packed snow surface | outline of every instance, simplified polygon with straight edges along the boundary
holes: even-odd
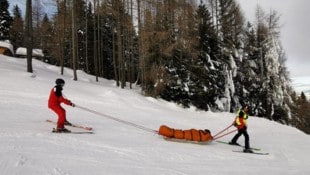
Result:
[[[248,130],[252,147],[260,147],[262,152],[268,152],[270,155],[257,155],[233,152],[232,150],[242,150],[242,148],[214,142],[204,145],[166,141],[154,132],[163,124],[176,128],[185,129],[208,129],[215,134],[231,124],[234,118],[234,114],[228,113],[216,113],[199,111],[193,108],[185,109],[177,105],[162,100],[142,96],[138,87],[121,89],[115,86],[115,82],[101,78],[97,83],[94,77],[78,70],[78,81],[73,81],[72,70],[65,68],[64,75],[60,75],[60,68],[46,64],[37,60],[33,60],[34,73],[26,73],[26,60],[13,58],[0,55],[0,174],[7,175],[83,175],[87,174],[124,175],[197,175],[203,174],[222,175],[259,175],[263,174],[278,175],[310,175],[310,137],[297,129],[261,118],[250,117],[248,121]],[[67,119],[74,124],[94,127],[94,134],[56,134],[50,132],[55,125],[45,122],[46,119],[57,120],[56,115],[47,108],[47,98],[56,78],[63,78],[66,82],[63,92],[67,98],[78,105],[97,112],[97,115],[81,109],[63,105],[67,112]],[[219,139],[225,141],[230,141],[232,134]],[[104,115],[115,117],[123,122],[112,120]],[[241,136],[239,143],[243,144],[244,140]]]

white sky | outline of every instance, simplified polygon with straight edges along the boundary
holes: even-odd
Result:
[[[308,11],[307,11],[310,6],[310,0],[237,0],[240,4],[245,14],[249,19],[252,23],[254,18],[256,6],[258,4],[268,13],[270,9],[276,10],[281,16],[281,40],[286,53],[288,59],[286,64],[291,74],[291,78],[306,76],[310,75],[310,59],[308,58],[310,54],[310,21],[308,18]]]

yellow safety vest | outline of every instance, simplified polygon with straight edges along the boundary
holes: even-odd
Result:
[[[243,117],[243,122],[245,126],[247,123],[248,116],[246,112],[242,110],[238,110],[237,115],[235,119],[235,123],[237,126],[241,125],[240,119],[239,116],[241,111],[242,111],[244,115],[243,115],[242,119]]]

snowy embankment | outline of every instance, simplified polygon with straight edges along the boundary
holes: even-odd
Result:
[[[79,105],[113,117],[151,129],[156,131],[162,123],[175,128],[187,129],[192,128],[203,129],[208,128],[214,134],[228,126],[234,118],[234,114],[226,113],[216,113],[197,111],[193,109],[184,109],[174,104],[156,99],[143,97],[138,88],[133,90],[116,88],[113,81],[102,79],[98,82],[94,82],[95,78],[78,71],[78,81],[72,81],[72,70],[66,69],[63,77],[59,73],[59,68],[33,59],[34,73],[26,73],[26,60],[7,57],[0,55],[0,170],[1,174],[14,175],[18,174],[23,175],[82,175],[86,174],[129,175],[156,175],[195,174],[230,175],[234,174],[255,175],[267,174],[274,175],[308,175],[310,171],[309,163],[310,159],[310,137],[296,129],[260,118],[252,117],[248,120],[251,145],[261,148],[263,152],[270,152],[267,156],[231,152],[234,150],[240,150],[240,148],[214,142],[206,145],[201,145],[186,143],[179,143],[166,141],[156,134],[100,116],[79,109],[66,106],[68,120],[74,123],[94,127],[94,134],[55,134],[50,132],[54,126],[44,121],[47,119],[56,120],[56,116],[47,107],[47,98],[56,78],[62,77],[66,82],[64,93],[68,99]],[[232,135],[228,135],[220,140],[229,141]],[[243,143],[243,138],[239,138],[239,143]]]

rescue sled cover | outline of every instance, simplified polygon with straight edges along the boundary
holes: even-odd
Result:
[[[202,130],[192,129],[184,130],[171,128],[165,125],[161,125],[163,126],[160,126],[158,133],[163,136],[169,138],[182,139],[192,141],[205,142],[210,141],[213,139],[209,130]]]

